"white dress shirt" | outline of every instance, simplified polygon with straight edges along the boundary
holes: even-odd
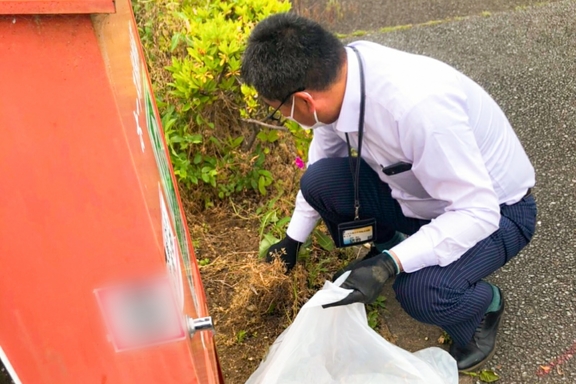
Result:
[[[363,58],[366,90],[365,123],[361,156],[391,189],[393,198],[398,201],[406,217],[433,220],[393,249],[401,262],[405,272],[413,272],[425,267],[436,265],[445,266],[453,262],[477,243],[499,228],[500,204],[513,204],[519,201],[535,182],[534,169],[505,115],[495,102],[478,84],[448,65],[431,58],[407,53],[365,41],[359,41],[351,44],[357,48]],[[359,66],[356,55],[350,48],[346,48],[348,68],[346,88],[342,108],[338,119],[335,123],[315,129],[309,152],[309,164],[328,157],[344,157],[348,154],[345,134],[348,133],[352,147],[357,149],[360,96]],[[293,239],[303,242],[310,235],[320,216],[305,200],[299,191],[295,208],[287,233]],[[412,163],[412,170],[391,176],[384,175],[381,168],[400,161]]]

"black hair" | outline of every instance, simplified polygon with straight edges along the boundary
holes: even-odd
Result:
[[[252,32],[242,59],[241,75],[246,83],[253,86],[261,96],[269,100],[284,100],[292,93],[306,89],[321,91],[325,90],[334,83],[342,68],[346,55],[342,42],[334,35],[315,22],[292,13],[281,13],[270,16],[259,23]]]

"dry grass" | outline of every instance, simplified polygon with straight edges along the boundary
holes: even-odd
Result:
[[[263,263],[255,257],[233,257],[220,257],[201,269],[203,280],[221,284],[210,293],[221,298],[226,298],[218,312],[221,318],[217,319],[221,325],[237,332],[244,330],[254,330],[259,328],[262,322],[273,317],[288,324],[292,321],[306,297],[310,296],[306,284],[306,276],[301,266],[295,271],[289,275],[285,274],[283,265],[278,261],[272,264]],[[229,345],[235,342],[235,338],[230,338],[222,341],[225,345]]]
[[[184,198],[184,205],[195,248],[196,258],[204,264],[200,268],[210,313],[214,320],[216,331],[216,344],[223,372],[227,383],[243,383],[255,370],[271,344],[292,321],[299,309],[315,290],[308,287],[308,273],[303,265],[298,265],[288,276],[279,260],[272,264],[263,263],[258,257],[259,223],[258,217],[254,215],[243,217],[238,214],[231,214],[233,210],[231,206],[226,204],[200,212],[194,209],[197,206]],[[252,203],[245,200],[246,205],[250,207]]]

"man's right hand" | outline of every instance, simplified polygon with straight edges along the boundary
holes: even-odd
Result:
[[[350,268],[351,273],[339,287],[353,290],[350,294],[340,301],[323,305],[323,309],[335,306],[346,305],[358,302],[368,304],[374,302],[382,291],[385,282],[391,277],[395,276],[400,272],[400,268],[394,258],[387,250],[382,253],[369,259],[362,260]]]
[[[286,235],[284,239],[277,243],[273,245],[267,250],[265,260],[270,263],[271,263],[277,255],[287,268],[287,272],[291,270],[296,264],[298,254],[300,247],[303,244]]]

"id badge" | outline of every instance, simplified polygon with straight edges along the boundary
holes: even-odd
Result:
[[[338,233],[339,247],[346,247],[363,244],[367,242],[373,241],[376,230],[376,221],[373,217],[368,219],[365,219],[342,223],[338,224]]]

